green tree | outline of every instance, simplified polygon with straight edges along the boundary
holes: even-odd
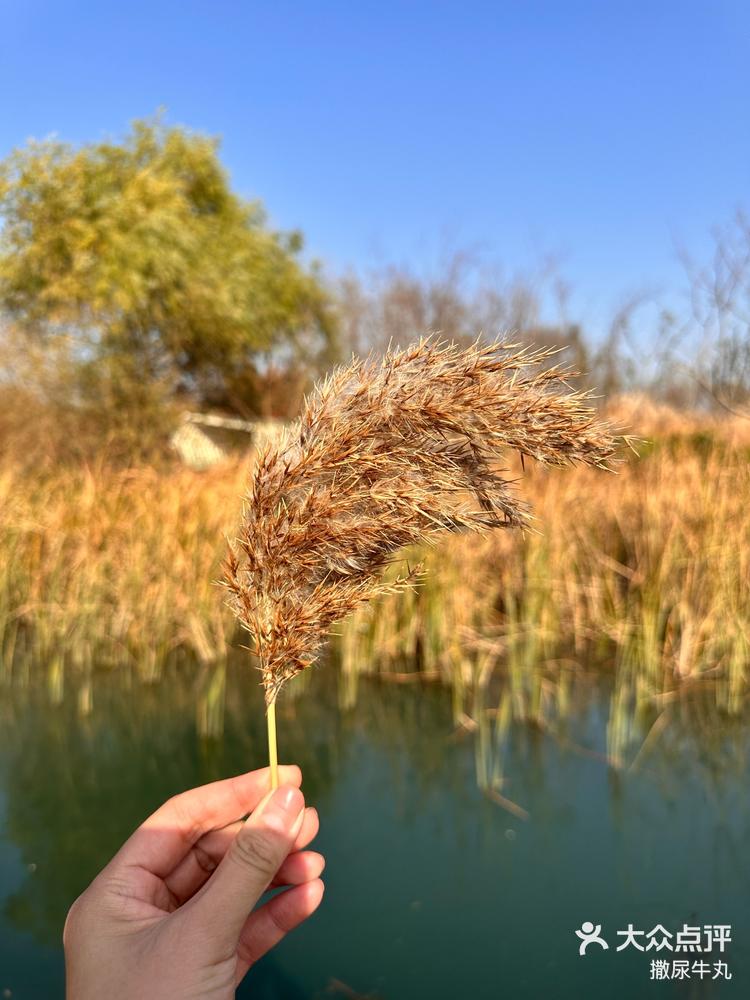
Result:
[[[297,387],[300,371],[311,372],[330,361],[335,338],[335,314],[316,269],[306,267],[300,259],[301,235],[271,231],[260,203],[245,201],[232,192],[214,140],[156,120],[136,122],[123,142],[98,142],[77,148],[55,141],[34,142],[0,162],[0,305],[8,321],[39,344],[64,344],[76,375],[75,394],[79,403],[98,399],[103,408],[143,409],[148,400],[168,399],[183,393],[199,403],[250,413],[263,410],[263,385],[268,376],[276,386],[282,370]]]

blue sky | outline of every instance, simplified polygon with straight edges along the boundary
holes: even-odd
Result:
[[[684,242],[697,256],[708,254],[710,228],[750,201],[750,6],[739,2],[478,2],[194,2],[62,3],[0,0],[0,154],[30,138],[54,134],[76,142],[124,132],[130,120],[166,107],[168,120],[222,136],[224,160],[240,192],[263,198],[276,225],[303,229],[310,251],[337,270],[396,261],[426,271],[448,247],[477,247],[486,262],[513,270],[530,266],[542,253],[555,253],[573,290],[571,312],[595,333],[624,295],[644,289],[661,290],[674,301],[684,277],[675,246]]]

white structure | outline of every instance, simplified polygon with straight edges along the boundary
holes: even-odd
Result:
[[[185,412],[181,426],[172,434],[171,443],[183,462],[193,469],[202,470],[211,467],[233,452],[240,452],[260,447],[279,436],[285,425],[279,420],[250,421],[208,414]]]

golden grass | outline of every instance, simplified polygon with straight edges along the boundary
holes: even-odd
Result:
[[[68,667],[88,669],[131,661],[147,680],[156,676],[164,659],[183,650],[208,663],[225,655],[228,617],[223,610],[221,593],[216,586],[224,534],[232,530],[236,515],[236,497],[246,478],[248,467],[234,464],[202,474],[180,469],[166,473],[148,469],[114,471],[108,468],[65,470],[38,478],[6,468],[0,476],[0,631],[4,671],[44,669],[61,658]]]
[[[416,672],[452,684],[458,713],[470,707],[473,694],[500,672],[508,675],[514,711],[540,721],[561,708],[565,686],[549,686],[543,668],[564,662],[588,669],[596,663],[615,672],[615,698],[657,704],[693,684],[715,682],[721,707],[738,712],[747,688],[750,645],[750,472],[747,447],[713,428],[701,432],[690,425],[687,434],[672,431],[610,476],[584,469],[553,472],[528,467],[523,492],[537,513],[539,530],[479,537],[459,534],[426,555],[429,571],[418,591],[386,595],[359,611],[340,629],[337,649],[352,698],[358,674],[369,671],[401,682]],[[229,643],[239,641],[219,580],[226,536],[237,533],[238,498],[248,478],[249,463],[236,461],[207,472],[97,469],[56,470],[35,477],[12,466],[0,470],[0,636],[3,677],[22,681],[43,673],[55,697],[70,672],[89,678],[95,668],[132,663],[145,680],[156,678],[167,659],[185,657],[221,666]],[[204,714],[215,717],[222,691],[221,672],[208,676]],[[614,712],[611,739],[614,757],[623,738]],[[82,710],[90,709],[90,691],[83,687]]]
[[[516,670],[563,658],[583,663],[634,664],[638,676],[660,693],[679,683],[709,676],[730,679],[726,700],[728,708],[747,684],[750,629],[750,512],[750,468],[744,453],[713,451],[706,457],[688,444],[677,454],[666,448],[629,464],[615,477],[602,477],[581,469],[553,476],[537,472],[528,485],[541,529],[519,538],[453,539],[427,558],[432,572],[419,593],[360,613],[349,626],[359,641],[346,634],[345,661],[373,659],[381,670],[399,670],[398,664],[419,661],[427,671],[468,684],[485,676],[497,665]]]

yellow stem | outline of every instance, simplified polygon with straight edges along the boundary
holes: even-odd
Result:
[[[272,790],[277,788],[279,784],[276,730],[275,703],[275,698],[267,705],[267,718],[268,740],[270,772],[271,786]]]

